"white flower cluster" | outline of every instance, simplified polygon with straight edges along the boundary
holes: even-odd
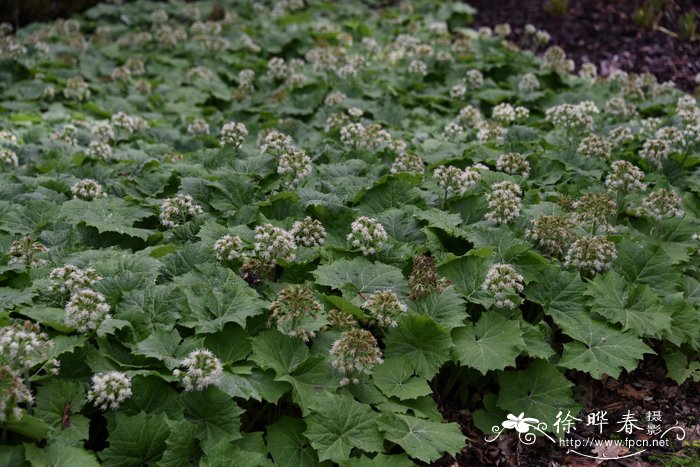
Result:
[[[497,170],[512,175],[519,175],[524,178],[528,178],[530,171],[530,165],[526,157],[518,153],[505,153],[500,156],[496,163]]]
[[[203,213],[203,208],[194,202],[193,198],[189,195],[184,194],[180,194],[176,196],[177,197],[165,199],[161,207],[161,211],[159,217],[162,225],[169,228],[176,227],[185,223],[190,219]]]
[[[16,322],[11,325],[0,328],[0,355],[3,360],[9,360],[16,369],[21,369],[26,370],[31,368],[45,360],[48,352],[53,345],[47,334],[41,331],[40,327],[30,321],[26,321],[22,323]]]
[[[482,123],[484,119],[480,111],[476,107],[469,105],[462,108],[459,112],[457,119],[464,125],[466,125],[471,128],[478,128]]]
[[[98,374],[92,376],[92,384],[87,396],[87,400],[92,403],[99,409],[103,411],[118,409],[123,402],[132,396],[131,381],[129,377],[124,373],[116,371]]]
[[[486,122],[481,124],[478,128],[477,139],[481,144],[485,144],[489,142],[493,142],[497,145],[503,144],[506,132],[504,128],[494,123],[490,122]]]
[[[563,104],[550,108],[546,110],[546,120],[551,123],[556,127],[564,128],[567,132],[580,132],[587,133],[592,131],[593,127],[593,121],[591,114],[593,109],[581,103],[577,104]]]
[[[505,309],[514,309],[516,306],[515,298],[524,290],[522,275],[518,274],[514,267],[511,264],[497,263],[490,268],[482,285],[482,289],[494,295],[495,307]]]
[[[445,137],[451,140],[458,140],[463,136],[465,132],[465,128],[458,123],[453,121],[446,124],[443,130]]]
[[[282,153],[278,161],[277,173],[282,176],[289,174],[292,176],[292,183],[297,183],[304,178],[311,174],[313,166],[310,158],[303,149],[293,147]]]
[[[0,148],[0,164],[8,166],[18,166],[19,162],[17,154],[13,151],[8,149],[4,149]]]
[[[286,262],[291,262],[295,260],[297,247],[293,235],[285,230],[270,224],[266,224],[255,227],[255,240],[254,249],[256,256],[266,261],[276,262],[280,260]]]
[[[647,160],[654,166],[660,170],[663,164],[663,163],[669,156],[671,152],[671,147],[669,143],[666,139],[662,139],[652,138],[645,141],[639,152],[639,156],[643,159]]]
[[[562,48],[558,46],[551,46],[544,52],[542,66],[545,68],[553,69],[562,73],[568,73],[573,71],[575,67],[573,60],[567,58],[566,54]]]
[[[100,140],[94,140],[89,143],[87,154],[91,157],[97,159],[107,160],[111,158],[113,153],[112,148],[108,143]]]
[[[600,236],[585,236],[579,238],[571,245],[566,254],[564,261],[566,266],[574,267],[584,272],[593,274],[606,271],[612,266],[612,262],[617,256],[617,252],[615,244]]]
[[[587,61],[586,63],[581,64],[578,75],[582,78],[593,82],[598,75],[598,71],[596,65]]]
[[[604,106],[605,113],[614,117],[621,119],[628,119],[634,117],[637,113],[636,106],[632,103],[628,103],[623,97],[617,96],[607,100]]]
[[[353,248],[359,248],[364,256],[372,255],[383,249],[385,243],[389,238],[383,226],[375,219],[365,216],[360,216],[351,225],[351,232],[347,235],[347,239]]]
[[[122,112],[118,112],[112,116],[112,125],[117,128],[125,131],[126,133],[131,134],[148,128],[149,126],[148,122],[143,118],[139,116],[131,116]]]
[[[221,129],[220,140],[220,146],[230,145],[237,149],[241,146],[245,138],[248,134],[248,131],[246,127],[243,123],[229,122],[223,125]]]
[[[438,184],[445,192],[446,199],[463,196],[468,189],[475,187],[482,176],[477,171],[472,168],[467,168],[463,170],[453,166],[441,166],[436,168],[433,174]]]
[[[575,237],[572,231],[573,225],[569,219],[561,215],[540,215],[532,221],[530,228],[525,230],[525,237],[536,242],[547,252],[551,254],[560,255]]]
[[[87,83],[85,81],[82,76],[78,76],[70,78],[66,81],[66,85],[63,90],[63,94],[66,99],[78,100],[79,101],[84,101],[90,98],[91,94],[90,90]]]
[[[199,135],[208,135],[210,132],[210,128],[208,123],[205,119],[201,118],[196,118],[190,122],[187,127],[187,133],[194,136]]]
[[[415,59],[410,62],[408,68],[409,73],[423,77],[427,75],[428,71],[426,63],[421,60]]]
[[[362,147],[366,144],[367,134],[366,128],[359,121],[354,123],[350,123],[340,129],[340,139],[343,144],[354,148],[358,148]]]
[[[661,188],[650,193],[642,202],[642,206],[645,215],[658,222],[666,218],[681,217],[685,214],[681,206],[681,197],[674,191],[669,189]]]
[[[291,137],[276,130],[271,130],[265,134],[259,146],[260,153],[269,153],[278,156],[294,148],[294,143]]]
[[[467,92],[467,89],[465,84],[463,83],[459,83],[451,87],[449,94],[450,98],[455,99],[460,99],[464,98]]]
[[[9,266],[16,265],[22,265],[29,266],[33,268],[41,267],[48,262],[44,259],[38,259],[34,258],[35,254],[45,253],[49,251],[46,246],[39,242],[35,242],[31,236],[24,236],[10,245],[9,253],[11,257],[10,261],[8,263]]]
[[[676,113],[678,117],[684,125],[697,125],[700,121],[700,108],[698,108],[696,99],[689,95],[684,95],[677,100],[676,107]]]
[[[526,107],[520,106],[513,106],[508,103],[502,103],[495,106],[492,111],[492,119],[504,124],[509,124],[519,120],[526,119],[529,115],[529,111]]]
[[[532,73],[525,73],[521,78],[518,84],[518,88],[521,93],[526,94],[538,91],[541,85],[537,77]]]
[[[483,74],[479,70],[473,69],[467,71],[465,77],[466,75],[466,85],[469,90],[475,90],[483,87],[484,79]]]
[[[338,91],[332,91],[325,97],[324,102],[324,106],[336,106],[340,104],[347,99],[347,95],[345,93]]]
[[[93,125],[90,129],[91,134],[95,136],[99,141],[107,142],[114,141],[116,137],[113,127],[109,121],[102,121]]]
[[[611,163],[612,172],[608,174],[605,180],[605,185],[608,190],[613,191],[620,191],[624,193],[629,193],[635,191],[645,191],[646,186],[642,181],[644,177],[644,172],[630,162],[622,160],[618,160]]]
[[[65,324],[70,327],[76,328],[77,332],[83,334],[97,329],[104,323],[111,319],[109,312],[111,307],[106,303],[104,295],[91,289],[79,289],[74,292],[65,307],[66,314],[65,319]]]
[[[89,201],[93,200],[93,199],[107,196],[99,182],[93,179],[83,179],[72,185],[71,192],[74,198]]]
[[[50,291],[61,293],[73,292],[80,289],[89,289],[102,278],[94,268],[89,268],[82,269],[70,264],[64,266],[55,268],[49,273],[50,287]]]
[[[400,153],[395,159],[390,169],[390,173],[398,173],[405,172],[422,174],[425,170],[424,162],[420,156],[414,154]]]
[[[365,301],[362,306],[363,309],[367,310],[369,315],[376,321],[378,325],[386,327],[397,327],[396,317],[402,313],[407,312],[407,305],[400,301],[399,297],[394,292],[387,290],[373,292]]]
[[[231,261],[241,257],[241,252],[243,245],[242,240],[237,236],[226,235],[216,240],[213,247],[217,260],[222,262]]]
[[[240,91],[245,92],[250,92],[254,90],[255,71],[251,69],[244,69],[239,72],[238,77],[238,84]]]
[[[617,212],[617,203],[607,192],[591,192],[585,194],[571,204],[574,211],[572,218],[574,222],[582,226],[591,228],[594,235],[598,229],[604,231],[611,231],[615,228],[609,223],[609,219]]]
[[[320,221],[307,216],[301,221],[295,221],[290,232],[294,237],[296,243],[308,247],[322,246],[324,242],[327,234],[325,229]]]
[[[210,351],[206,349],[194,350],[184,359],[180,362],[179,367],[184,369],[175,369],[172,374],[181,381],[185,388],[185,391],[201,391],[210,386],[219,384],[223,371],[223,367],[221,361]]]
[[[330,350],[330,354],[333,358],[331,362],[332,366],[345,376],[341,381],[341,386],[347,385],[351,383],[359,384],[356,374],[369,373],[374,366],[379,365],[383,363],[382,354],[376,339],[369,331],[359,328],[356,328],[343,332],[340,336],[333,344]]]
[[[609,159],[612,153],[612,145],[604,138],[598,135],[593,134],[583,138],[580,143],[577,150],[578,153],[584,156],[591,157],[595,157]]]
[[[623,126],[619,126],[612,129],[608,136],[609,141],[616,147],[622,146],[626,143],[631,141],[634,139],[634,135],[631,130],[627,127]]]
[[[490,211],[485,216],[486,219],[497,224],[501,224],[508,223],[516,219],[520,216],[522,190],[519,185],[509,181],[497,182],[491,186],[491,191],[485,195],[488,205]]]
[[[19,405],[24,404],[31,406],[35,400],[30,390],[26,385],[27,384],[21,376],[19,371],[15,371],[9,365],[2,365],[0,368],[0,381],[2,381],[2,386],[0,389],[0,423],[4,423],[12,419],[20,421],[23,416],[23,412]]]

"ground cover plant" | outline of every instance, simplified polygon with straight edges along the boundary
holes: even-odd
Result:
[[[552,424],[559,411],[579,413],[572,372],[602,380],[634,370],[646,354],[664,358],[670,380],[700,379],[700,276],[698,252],[700,110],[695,99],[648,75],[616,74],[601,80],[590,65],[571,75],[572,62],[541,31],[530,30],[531,43],[543,56],[510,45],[507,25],[475,31],[466,27],[474,10],[464,3],[417,2],[379,10],[355,2],[289,1],[274,2],[101,4],[75,19],[32,25],[0,38],[0,416],[2,465],[214,466],[223,465],[411,465],[457,454],[468,442],[457,423],[443,420],[441,400],[466,398],[476,390],[488,393],[473,420],[487,434],[509,414],[524,414]]]

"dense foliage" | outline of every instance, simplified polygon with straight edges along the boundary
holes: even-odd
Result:
[[[663,356],[673,381],[700,377],[700,264],[698,250],[700,110],[694,99],[653,78],[619,72],[603,80],[589,64],[576,75],[561,48],[545,48],[548,34],[532,29],[527,51],[508,43],[508,25],[477,31],[465,28],[473,11],[466,4],[421,2],[375,11],[359,2],[238,2],[235,9],[206,2],[185,5],[141,2],[94,7],[81,19],[34,25],[0,38],[0,408],[1,465],[136,466],[319,465],[405,465],[455,454],[467,443],[457,423],[444,421],[440,408],[459,405],[477,391],[486,395],[473,420],[486,432],[511,412],[552,422],[558,411],[579,411],[570,374],[583,371],[596,379],[635,369],[646,353]]]

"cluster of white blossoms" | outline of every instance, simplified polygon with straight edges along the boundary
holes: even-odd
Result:
[[[375,219],[365,216],[359,216],[351,225],[351,232],[346,236],[352,248],[359,248],[363,255],[367,256],[372,255],[383,249],[385,243],[388,239],[388,235],[382,225]]]
[[[10,364],[14,368],[18,370],[28,370],[41,363],[46,361],[48,351],[52,348],[54,344],[38,325],[29,321],[15,322],[11,325],[0,328],[0,360]],[[56,372],[58,367],[57,361],[55,362]]]
[[[52,292],[65,293],[71,293],[80,289],[89,289],[104,277],[99,275],[95,269],[90,267],[82,269],[70,264],[64,266],[55,268],[49,273],[50,289]]]
[[[256,256],[262,260],[274,263],[278,261],[291,262],[295,260],[297,246],[292,233],[268,223],[269,224],[260,225],[255,227],[255,236],[254,251]]]
[[[213,246],[214,251],[217,260],[223,262],[232,261],[242,256],[243,243],[240,237],[236,236],[226,235],[216,240]]]
[[[107,160],[111,158],[113,153],[112,147],[106,142],[99,140],[94,140],[89,143],[87,154],[91,157],[97,159]]]
[[[605,232],[615,230],[610,223],[610,219],[617,211],[617,204],[607,192],[587,192],[571,204],[574,212],[572,217],[573,221],[579,225],[591,229],[594,236],[598,230]]]
[[[275,323],[279,331],[291,337],[299,338],[306,342],[315,336],[320,324],[319,318],[322,310],[320,302],[315,298],[311,289],[303,285],[294,284],[286,287],[279,292],[276,298],[271,304],[270,309],[271,313],[268,319],[268,327]]]
[[[592,131],[593,127],[593,120],[591,115],[598,112],[597,106],[591,105],[588,100],[577,104],[563,104],[546,109],[546,121],[550,122],[556,127],[563,128],[566,132],[584,133],[588,133]]]
[[[404,152],[399,154],[394,160],[390,169],[390,173],[399,173],[404,172],[422,174],[425,170],[424,162],[420,156]]]
[[[91,126],[90,131],[91,133],[97,140],[102,141],[107,143],[116,139],[116,135],[113,127],[109,121],[102,121],[96,123]]]
[[[491,185],[491,192],[484,194],[488,203],[489,211],[484,218],[497,224],[503,224],[508,223],[516,219],[520,216],[522,190],[519,185],[509,181],[503,181]]]
[[[443,129],[443,133],[445,137],[451,140],[458,140],[463,136],[465,132],[465,128],[457,122],[453,121],[447,123]]]
[[[202,207],[195,203],[193,199],[190,195],[183,194],[179,194],[172,198],[168,198],[163,201],[159,218],[163,226],[170,228],[180,226],[192,218],[202,214],[203,210]]]
[[[230,145],[237,149],[241,146],[244,140],[248,135],[248,131],[246,127],[243,123],[233,122],[229,122],[222,125],[220,136],[220,146]]]
[[[82,76],[78,76],[70,78],[66,81],[66,85],[63,90],[63,94],[66,99],[76,100],[79,101],[84,101],[90,98],[91,94],[88,84],[85,81]]]
[[[0,368],[0,382],[3,382],[0,386],[0,423],[4,423],[13,419],[17,421],[22,419],[23,412],[19,405],[23,404],[30,406],[34,403],[34,399],[30,389],[27,386],[28,382],[23,379],[20,371],[14,370],[8,365],[2,365]]]
[[[344,376],[340,384],[342,386],[350,384],[359,384],[358,376],[361,374],[369,374],[374,366],[383,364],[382,354],[376,339],[369,331],[358,328],[353,328],[342,333],[338,339],[332,344],[330,351],[332,366]]]
[[[483,122],[484,118],[480,111],[475,107],[471,105],[467,105],[461,109],[458,114],[457,119],[462,125],[466,125],[470,128],[478,128]]]
[[[364,125],[358,122],[350,123],[340,129],[340,140],[345,145],[354,148],[360,148],[366,146],[367,135],[367,131]]]
[[[13,151],[8,149],[4,149],[0,148],[0,164],[7,166],[18,166],[19,160],[17,154]]]
[[[466,84],[462,83],[455,84],[457,85],[452,86],[450,90],[449,95],[452,99],[460,99],[464,98],[467,92]]]
[[[642,147],[639,151],[639,156],[647,161],[658,169],[661,169],[663,163],[669,156],[671,152],[671,146],[667,140],[665,139],[652,138],[645,141]]]
[[[409,63],[408,70],[409,74],[414,74],[423,77],[428,74],[428,69],[426,63],[421,60],[415,59]]]
[[[681,122],[685,125],[694,125],[700,122],[700,108],[698,108],[696,99],[689,95],[684,95],[677,100],[676,105],[676,114]]]
[[[478,126],[477,139],[481,144],[485,144],[491,142],[497,145],[503,144],[506,133],[506,130],[502,127],[492,122],[484,122]]]
[[[562,254],[576,236],[572,233],[573,223],[568,219],[561,215],[540,215],[532,221],[531,226],[525,230],[525,237],[538,243],[538,245],[548,253],[554,255]]]
[[[630,193],[636,191],[644,191],[647,185],[642,182],[644,178],[644,172],[630,162],[623,160],[618,160],[611,163],[612,172],[608,174],[605,180],[605,185],[608,190],[613,191],[618,191],[624,193]]]
[[[93,290],[85,288],[76,290],[71,296],[65,307],[66,316],[64,321],[67,326],[75,328],[79,334],[84,334],[96,330],[104,323],[111,319],[110,311],[110,307],[106,302],[104,295]]]
[[[124,372],[112,371],[110,372],[93,375],[91,387],[87,394],[87,400],[95,405],[99,409],[103,411],[118,409],[122,403],[132,396],[131,380]]]
[[[470,167],[463,170],[453,166],[441,166],[436,168],[433,174],[439,186],[444,190],[446,199],[449,199],[462,196],[470,189],[476,186],[481,178],[479,172]]]
[[[205,119],[201,118],[195,118],[188,124],[187,129],[187,133],[194,136],[199,135],[208,135],[210,132],[210,128],[208,123]]]
[[[367,310],[369,315],[376,321],[378,325],[386,327],[397,327],[396,317],[402,313],[407,312],[407,305],[402,302],[394,292],[387,290],[373,292],[365,301],[362,305],[363,309]]]
[[[324,102],[324,106],[336,106],[344,102],[347,98],[346,94],[340,91],[332,91],[325,97]]]
[[[566,266],[577,268],[583,272],[593,274],[606,271],[611,268],[612,262],[617,256],[617,251],[614,243],[601,236],[585,236],[577,239],[569,248],[565,256],[564,261]]]
[[[252,92],[254,89],[255,71],[251,69],[242,69],[238,74],[238,87],[241,92]]]
[[[492,294],[495,301],[494,305],[498,308],[507,309],[515,309],[517,296],[524,290],[522,275],[518,274],[514,267],[510,264],[498,263],[491,266],[482,285],[482,289]]]
[[[619,126],[612,129],[608,134],[608,138],[612,145],[619,147],[635,139],[635,137],[632,131],[627,127],[623,126]]]
[[[497,161],[496,166],[497,170],[512,175],[518,175],[524,178],[528,178],[530,171],[530,165],[526,157],[518,153],[506,153],[501,155]]]
[[[604,109],[605,113],[620,120],[627,120],[637,115],[637,109],[635,104],[627,101],[620,96],[609,98],[604,105]]]
[[[193,351],[179,363],[179,368],[174,370],[173,374],[177,379],[181,381],[186,391],[201,391],[210,386],[219,384],[223,371],[223,367],[221,361],[210,351],[206,349],[202,349]]]
[[[320,221],[307,216],[303,220],[294,222],[291,231],[295,241],[299,245],[310,247],[320,246],[324,244],[327,233],[325,229]]]
[[[71,186],[71,192],[74,198],[86,201],[90,201],[94,199],[107,196],[99,182],[93,179],[84,179],[77,182]]]
[[[518,88],[521,93],[526,94],[535,92],[539,90],[541,86],[539,81],[536,75],[532,73],[525,73],[520,79],[518,84]]]
[[[594,157],[606,159],[610,159],[612,152],[612,147],[611,143],[601,136],[593,134],[583,138],[580,143],[577,149],[578,154],[589,157]]]
[[[529,115],[529,111],[526,107],[520,106],[514,106],[508,103],[502,103],[495,106],[492,111],[492,119],[503,124],[509,124],[517,121],[526,119]]]
[[[272,130],[261,136],[263,137],[259,144],[259,149],[262,154],[272,154],[279,157],[286,152],[292,150],[294,147],[294,141],[291,137],[276,130]]]
[[[587,61],[586,63],[581,64],[578,74],[580,77],[593,82],[598,75],[598,71],[596,65]]]
[[[484,83],[484,78],[482,73],[479,70],[474,69],[466,71],[465,79],[466,77],[465,84],[469,90],[474,90],[478,89],[482,87]]]
[[[292,183],[297,183],[304,178],[311,174],[313,166],[310,158],[303,149],[293,147],[288,149],[279,156],[278,162],[277,173],[282,176],[289,174],[292,176]]]
[[[41,267],[48,262],[44,259],[34,258],[34,255],[49,252],[48,248],[40,242],[35,242],[31,236],[24,236],[10,245],[9,253],[11,257],[8,263],[9,266],[16,265],[22,265],[29,266],[33,268]]]
[[[660,140],[664,140],[673,148],[677,148],[682,147],[686,144],[683,132],[677,128],[673,127],[666,126],[658,129],[655,134],[655,138]]]
[[[143,118],[137,115],[128,115],[122,112],[118,112],[113,115],[111,120],[114,127],[122,130],[128,134],[130,134],[147,129],[149,126],[148,122]]]
[[[670,189],[660,188],[650,193],[642,202],[643,214],[652,219],[659,222],[666,218],[681,217],[685,214],[681,206],[681,198],[676,192]]]

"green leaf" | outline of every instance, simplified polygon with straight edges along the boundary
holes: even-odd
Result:
[[[88,428],[89,420],[81,415],[79,413],[85,404],[85,390],[81,384],[73,381],[53,380],[41,386],[37,391],[35,415],[55,429],[49,436],[65,444],[77,445],[88,438]]]
[[[679,347],[683,344],[689,344],[694,350],[700,350],[700,312],[697,307],[692,306],[684,297],[682,293],[676,293],[665,297],[663,302],[664,312],[669,313],[671,317],[671,324],[668,328],[664,330],[664,338]]]
[[[25,444],[25,450],[27,459],[34,467],[53,466],[90,467],[99,467],[99,463],[93,454],[81,448],[64,445],[56,442],[41,450],[34,445]]]
[[[564,329],[567,334],[577,341],[564,344],[564,352],[558,365],[590,373],[593,378],[600,379],[604,373],[616,379],[623,368],[629,371],[634,369],[645,353],[654,353],[646,344],[630,333],[624,333],[602,322],[593,320],[583,315],[573,327]]]
[[[99,453],[104,466],[113,467],[132,467],[138,465],[157,463],[166,447],[165,442],[170,432],[164,416],[160,415],[150,415],[143,413],[133,416],[128,416],[116,411],[114,422],[110,426],[108,442],[110,446]]]
[[[132,347],[135,354],[153,358],[163,362],[166,367],[171,370],[175,368],[179,365],[179,360],[177,357],[177,351],[182,340],[177,330],[173,329],[168,329],[161,325],[156,327],[151,335],[139,343]]]
[[[65,202],[61,207],[61,215],[74,225],[83,222],[87,225],[96,228],[100,233],[109,232],[114,232],[146,240],[154,232],[146,229],[133,227],[134,223],[153,215],[151,211],[138,206],[131,205],[122,199],[115,197],[99,198],[89,202],[75,199]]]
[[[386,346],[385,355],[387,359],[391,357],[405,357],[414,363],[416,374],[426,379],[431,379],[438,371],[442,364],[449,360],[449,355],[452,345],[449,334],[446,330],[429,318],[424,316],[403,316],[399,321],[398,326],[390,330],[384,340]]]
[[[22,417],[18,420],[14,418],[4,424],[5,428],[10,431],[37,440],[44,439],[50,430],[50,426],[43,421],[41,419],[28,414],[26,410],[22,409]]]
[[[268,446],[274,462],[282,467],[309,467],[321,465],[329,465],[328,462],[319,463],[318,456],[310,444],[309,440],[302,434],[306,429],[306,423],[301,419],[284,416],[277,421],[266,428],[267,432]]]
[[[405,415],[396,414],[391,416],[385,415],[380,418],[380,430],[385,433],[386,438],[402,447],[408,455],[424,462],[432,462],[437,460],[446,453],[452,455],[457,454],[466,444],[465,437],[461,432],[459,424],[455,423],[441,423]]]
[[[251,350],[251,346],[247,334],[244,329],[233,323],[227,323],[222,331],[212,334],[207,335],[204,341],[204,346],[216,354],[224,364],[244,360]]]
[[[301,365],[309,356],[309,350],[301,340],[290,338],[275,330],[269,330],[261,333],[252,340],[252,353],[251,360],[257,364],[261,369],[273,369],[278,376],[287,375],[291,373]]]
[[[670,257],[657,245],[646,245],[625,239],[618,245],[618,255],[615,268],[624,275],[629,281],[649,285],[657,294],[667,294],[680,291],[681,276],[677,269],[673,267]]]
[[[379,452],[383,450],[383,439],[377,427],[377,415],[369,406],[359,403],[347,396],[328,396],[319,400],[313,412],[306,419],[308,428],[304,434],[318,454],[321,461],[326,460],[337,462],[348,460],[352,449],[357,448],[367,452]]]
[[[207,453],[219,443],[225,440],[234,440],[240,438],[240,415],[244,412],[233,399],[216,387],[210,387],[202,391],[188,392],[181,394],[179,402],[184,411],[184,418],[197,427],[196,438],[200,440],[203,451]]]
[[[472,295],[479,291],[488,271],[490,259],[486,258],[467,255],[447,261],[438,267],[439,274],[452,281],[457,292],[468,300],[472,299]]]
[[[340,259],[330,264],[320,266],[312,273],[316,278],[316,283],[336,289],[342,290],[347,286],[352,286],[355,297],[360,293],[367,294],[378,291],[391,290],[401,296],[407,295],[407,284],[400,270],[396,267],[377,262],[372,262],[362,257],[356,257],[351,260]]]
[[[255,291],[248,286],[245,281],[228,269],[212,266],[203,265],[196,267],[197,270],[175,278],[175,283],[180,285],[186,298],[182,318],[179,324],[183,326],[193,328],[199,333],[212,333],[221,331],[226,323],[235,323],[245,328],[247,318],[261,314],[267,307],[267,303],[261,300]]]
[[[433,208],[434,209],[426,210],[416,211],[414,215],[415,218],[422,221],[427,222],[428,226],[440,229],[449,235],[456,238],[466,238],[466,234],[463,230],[459,228],[463,221],[460,215],[447,213],[445,211]]]
[[[380,365],[375,368],[372,373],[372,378],[376,386],[388,397],[396,397],[401,400],[412,399],[431,394],[432,390],[425,379],[414,376],[413,366],[411,361],[401,357],[386,360]]]
[[[550,268],[545,270],[538,281],[526,285],[524,293],[526,298],[543,306],[545,313],[551,316],[556,324],[566,331],[575,329],[579,322],[579,317],[586,313],[584,302],[584,294],[586,288],[578,273],[562,271],[557,268]]]
[[[498,407],[515,414],[525,413],[525,417],[531,417],[547,423],[551,427],[559,411],[569,411],[575,416],[582,407],[573,400],[572,393],[573,384],[552,365],[545,360],[534,360],[526,370],[508,371],[500,372],[499,379],[500,392],[498,398]]]
[[[588,283],[585,295],[591,297],[591,311],[599,314],[611,323],[619,323],[623,325],[623,331],[632,330],[638,335],[657,337],[671,325],[671,317],[663,311],[658,298],[650,292],[647,286],[635,286],[627,284],[623,277],[613,271],[611,271],[604,275],[597,275],[594,280]]]
[[[305,416],[314,404],[316,399],[324,395],[333,393],[338,386],[337,377],[332,373],[331,366],[326,357],[310,357],[289,375],[279,376],[276,380],[289,382],[292,386],[293,390],[292,395],[293,401],[299,405]]]
[[[690,378],[695,382],[700,381],[700,362],[696,361],[689,361],[687,356],[680,352],[674,352],[664,356],[667,369],[667,377],[675,381],[678,385],[683,384],[686,380]]]
[[[202,453],[196,438],[199,430],[196,425],[189,423],[184,423],[180,420],[176,421],[170,420],[165,420],[171,433],[166,440],[166,448],[161,459],[158,463],[158,467],[189,467],[201,457]]]
[[[428,295],[409,302],[408,306],[409,312],[429,317],[435,322],[449,330],[460,327],[465,325],[465,318],[469,317],[466,311],[466,302],[456,292],[454,286],[449,286],[441,292],[433,292]]]
[[[525,346],[518,321],[507,320],[492,312],[484,312],[474,327],[467,327],[458,329],[453,332],[454,348],[455,355],[461,364],[475,368],[485,375],[489,370],[501,370],[508,366],[514,366],[516,358]]]

